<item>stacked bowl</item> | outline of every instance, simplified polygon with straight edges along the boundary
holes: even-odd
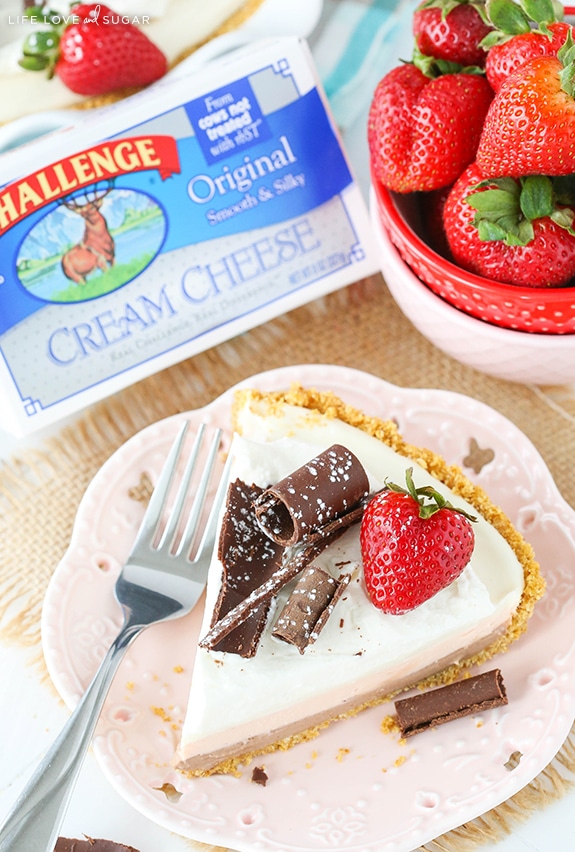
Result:
[[[467,272],[449,261],[434,248],[424,223],[426,218],[420,206],[426,203],[425,193],[396,194],[373,178],[370,197],[371,214],[379,250],[381,269],[391,294],[402,311],[419,331],[438,348],[459,361],[485,373],[510,381],[543,385],[575,383],[575,286],[549,289],[535,288],[504,284]]]

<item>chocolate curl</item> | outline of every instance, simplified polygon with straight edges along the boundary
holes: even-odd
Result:
[[[311,533],[337,517],[345,514],[365,497],[369,490],[368,477],[361,463],[353,453],[343,446],[335,444],[268,489],[253,503],[257,519],[264,532],[275,542],[285,547],[299,543]]]
[[[502,675],[498,668],[488,672],[424,693],[396,701],[395,706],[402,735],[408,737],[426,729],[462,717],[507,704],[508,702]]]
[[[285,585],[302,571],[334,540],[348,527],[361,519],[364,507],[362,503],[344,516],[336,519],[325,526],[322,536],[316,535],[313,541],[301,547],[291,558],[286,560],[270,577],[212,626],[208,633],[199,642],[200,647],[212,649],[233,630],[257,607],[262,603],[268,603]]]
[[[308,646],[315,642],[350,580],[350,575],[346,574],[337,579],[318,566],[310,565],[303,572],[279,616],[271,634],[288,643],[295,645],[302,655]]]

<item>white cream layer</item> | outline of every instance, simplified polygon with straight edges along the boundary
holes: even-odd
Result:
[[[270,627],[290,588],[279,594],[256,656],[248,660],[232,654],[198,649],[179,755],[205,754],[338,705],[342,700],[360,698],[370,690],[454,654],[464,654],[470,646],[506,625],[518,604],[523,587],[523,570],[509,544],[482,517],[474,525],[476,542],[471,562],[456,581],[417,609],[400,616],[386,615],[370,603],[363,585],[357,526],[351,529],[319,557],[317,563],[334,575],[352,572],[353,579],[316,642],[301,655],[296,648],[271,636]],[[234,437],[232,476],[264,486],[277,481],[333,443],[341,443],[355,453],[362,462],[375,489],[381,486],[385,478],[404,483],[406,467],[413,466],[416,486],[431,482],[457,505],[473,509],[410,460],[400,456],[378,440],[346,424],[291,407],[282,418],[263,418],[245,409],[240,416],[241,433],[253,440]],[[220,586],[221,566],[216,557],[211,565],[202,635],[206,633]]]
[[[190,47],[205,40],[226,20],[245,4],[245,0],[160,0],[154,3],[137,0],[110,0],[108,5],[115,12],[142,20],[141,29],[166,55],[170,63]],[[18,65],[25,36],[33,27],[28,24],[18,22],[18,15],[22,15],[22,3],[12,2],[7,10],[2,10],[2,23],[3,38],[11,37],[0,49],[0,124],[40,111],[68,108],[83,101],[85,97],[76,95],[64,86],[57,77],[48,80],[45,73],[26,71]],[[57,0],[49,5],[53,11],[63,14],[70,14],[68,0]],[[149,24],[142,19],[144,15],[150,16]]]

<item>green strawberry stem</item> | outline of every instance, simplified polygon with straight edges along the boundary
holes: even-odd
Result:
[[[464,66],[458,63],[438,58],[422,53],[416,45],[413,46],[412,63],[426,76],[432,79],[439,77],[446,74],[455,74],[460,73],[481,75],[485,73],[483,68],[474,65]]]
[[[558,52],[557,57],[563,66],[559,76],[561,83],[561,89],[572,98],[574,97],[575,89],[575,45],[573,41],[571,30],[569,30],[564,43]]]
[[[463,509],[455,507],[438,491],[429,485],[416,488],[413,479],[413,468],[406,469],[406,489],[394,483],[390,482],[386,479],[385,484],[388,489],[396,493],[407,494],[413,498],[418,505],[419,509],[419,517],[423,519],[429,518],[441,509],[446,508],[458,513],[462,515],[471,521],[477,521],[476,517],[468,513]]]
[[[502,43],[516,35],[532,32],[538,32],[551,38],[552,35],[548,28],[548,24],[563,20],[563,6],[555,0],[508,0],[486,0],[486,23],[490,24],[495,28],[481,41],[481,46],[486,49]]]
[[[67,26],[65,16],[54,13],[48,9],[46,4],[41,4],[27,9],[27,14],[34,15],[43,23],[47,25],[50,29],[33,32],[27,36],[23,44],[23,55],[19,60],[20,66],[31,71],[46,71],[48,78],[53,77],[55,67],[59,54],[59,44],[62,35]],[[72,2],[70,6],[71,11],[78,2]]]
[[[460,5],[483,6],[485,5],[484,0],[477,0],[477,2],[473,2],[473,0],[423,0],[418,5],[417,9],[440,8],[443,13],[442,17],[446,17],[453,9]]]
[[[533,221],[547,217],[575,237],[574,225],[575,213],[569,206],[559,206],[563,204],[567,205],[575,203],[575,186],[573,181],[557,181],[547,176],[531,175],[517,180],[513,178],[488,179],[474,186],[473,190],[483,189],[480,191],[473,191],[464,199],[476,212],[472,224],[477,228],[480,239],[486,241],[501,241],[510,246],[526,246],[534,239]],[[491,187],[483,190],[485,186]]]
[[[418,10],[432,8],[437,8],[441,9],[443,19],[455,8],[461,5],[468,5],[475,9],[483,19],[487,22],[486,9],[486,0],[423,0],[417,7]]]

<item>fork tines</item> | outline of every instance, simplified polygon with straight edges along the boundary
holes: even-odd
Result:
[[[190,421],[184,421],[178,432],[154,489],[138,537],[138,544],[146,543],[155,550],[162,550],[173,557],[189,554],[200,525],[208,491],[217,459],[223,432],[217,427],[209,441],[207,434],[207,426],[203,422],[198,429],[181,475],[180,471],[185,457],[185,445],[190,426]],[[191,504],[186,518],[186,508],[191,498]],[[196,483],[193,475],[198,471],[199,478]]]

